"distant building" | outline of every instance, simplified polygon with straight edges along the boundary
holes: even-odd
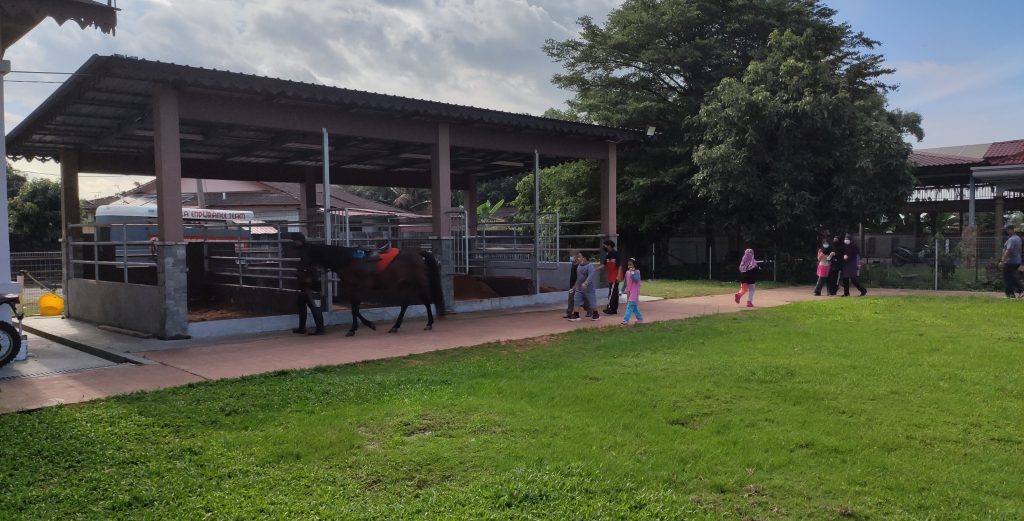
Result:
[[[212,180],[207,180],[202,183],[206,208],[225,210],[249,210],[255,213],[255,219],[267,222],[294,222],[299,220],[300,204],[299,185],[294,183]],[[419,214],[361,197],[333,186],[331,192],[331,209],[349,208],[354,215],[375,213],[392,214],[404,218],[425,217]],[[82,206],[87,221],[95,221],[95,208],[103,205],[118,204],[139,206],[156,204],[156,191],[155,180],[123,193],[83,202]],[[182,203],[184,207],[199,207],[195,179],[181,179]],[[317,189],[317,205],[322,208],[323,192]]]

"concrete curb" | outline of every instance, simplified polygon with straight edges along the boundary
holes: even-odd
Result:
[[[36,328],[27,324],[23,325],[24,330],[40,337],[83,352],[118,364],[125,363],[129,363],[137,365],[152,365],[154,362],[150,360],[124,353],[119,353],[107,350],[100,347],[88,345],[59,335],[50,333]]]

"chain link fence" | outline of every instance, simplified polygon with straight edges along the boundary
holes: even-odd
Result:
[[[866,255],[861,272],[861,279],[867,286],[916,289],[979,291],[999,291],[1003,287],[1001,270],[998,265],[1001,255],[1003,241],[994,237],[964,238],[959,237],[951,238],[942,237],[926,238],[881,236],[867,238],[865,247]]]
[[[63,282],[62,255],[60,251],[49,251],[47,252],[11,252],[11,272],[16,275],[24,273],[22,300],[26,314],[38,314],[38,299],[51,291],[63,296]]]

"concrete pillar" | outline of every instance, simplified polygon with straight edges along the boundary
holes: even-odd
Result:
[[[475,176],[470,175],[467,180],[467,187],[464,191],[464,203],[467,213],[468,227],[470,235],[476,235],[478,220],[477,208],[480,203],[478,197],[478,191],[477,180]]]
[[[81,224],[81,212],[79,194],[79,155],[78,151],[65,150],[60,153],[61,221],[61,242],[63,273],[62,280],[63,288],[68,288],[68,279],[74,277],[74,266],[71,261],[73,257],[73,248],[70,243],[81,238],[81,228],[70,229],[68,225]],[[65,290],[65,300],[69,299],[70,295]],[[65,311],[71,308],[65,305]],[[65,316],[71,316],[66,311]]]
[[[304,170],[303,180],[299,184],[299,221],[310,221],[314,219],[317,206],[317,185],[319,170],[315,167],[306,167]],[[304,224],[302,227],[304,233],[309,233],[308,227]]]
[[[17,284],[12,280],[10,264],[9,219],[7,194],[7,180],[6,143],[4,139],[0,139],[0,179],[0,192],[6,197],[0,198],[0,293],[17,293],[19,289]],[[4,102],[4,97],[2,76],[6,75],[11,69],[10,61],[4,60],[0,62],[0,108]],[[0,320],[9,321],[9,307],[4,306],[0,311]],[[3,121],[0,119],[0,136],[6,135]]]
[[[166,86],[158,86],[154,92],[153,99],[154,146],[159,235],[160,242],[182,242],[184,237],[182,220],[181,187],[181,163],[178,100],[177,93],[173,88]]]
[[[617,238],[617,214],[616,209],[617,187],[617,149],[615,143],[608,143],[608,157],[601,162],[600,179],[601,234],[610,238]]]
[[[431,193],[432,225],[434,235],[440,237],[450,237],[450,224],[445,212],[451,208],[451,164],[450,131],[448,123],[438,123],[437,139],[432,148],[431,161]]]
[[[451,241],[442,239],[434,239],[431,241],[433,253],[440,263],[441,285],[445,303],[445,307],[448,312],[452,312],[455,298],[454,290],[453,250]]]
[[[1000,258],[1002,254],[1003,244],[1003,231],[1005,204],[1005,198],[1003,189],[999,187],[994,187],[995,191],[994,204],[994,216],[995,230],[994,234],[996,239],[994,242],[994,255],[996,259]]]
[[[187,289],[186,258],[186,242],[169,243],[165,242],[158,249],[157,260],[158,285],[162,290],[164,303],[162,316],[162,322],[159,326],[159,337],[166,340],[188,338]]]

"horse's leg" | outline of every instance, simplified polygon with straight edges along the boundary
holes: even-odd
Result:
[[[357,314],[359,319],[363,324],[369,328],[374,331],[376,331],[376,329],[375,324],[371,321],[365,318],[361,313],[361,311],[360,310]]]
[[[350,302],[351,313],[352,317],[351,321],[350,330],[346,334],[347,338],[348,337],[354,336],[358,328],[358,320],[360,316],[359,309],[359,302],[353,299]]]
[[[432,330],[432,326],[434,322],[433,314],[431,308],[431,299],[425,291],[421,289],[420,292],[420,298],[425,306],[428,320],[424,330]]]
[[[408,307],[408,303],[406,299],[403,298],[399,314],[395,323],[388,333],[397,333],[403,321],[406,312]]]

